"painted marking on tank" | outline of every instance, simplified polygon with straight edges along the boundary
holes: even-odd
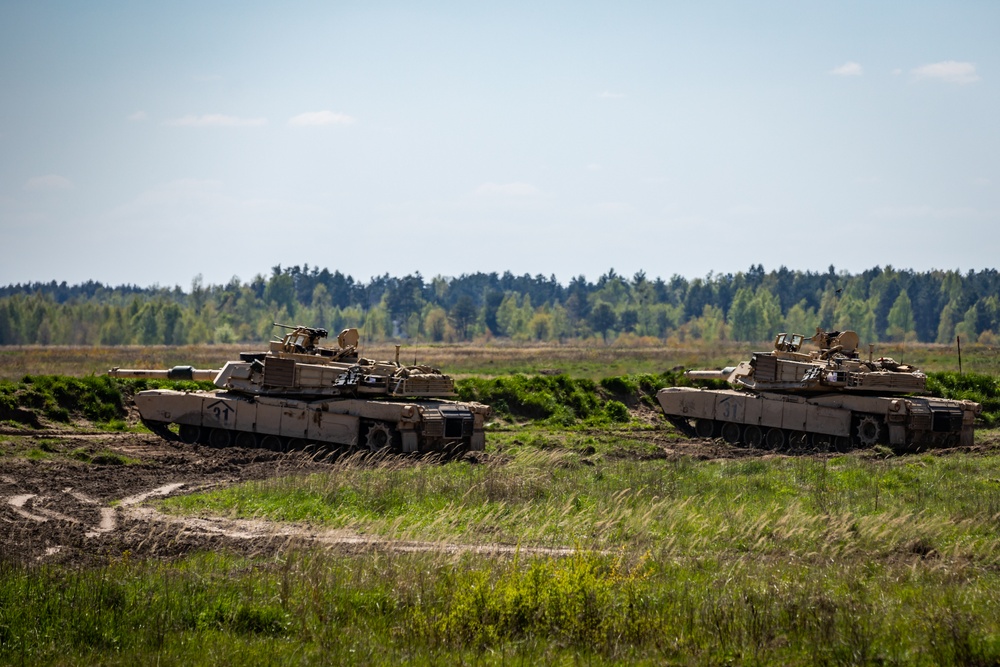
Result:
[[[211,411],[215,416],[217,420],[225,424],[229,423],[230,414],[236,411],[226,402],[218,399],[217,401],[206,406],[206,410]]]

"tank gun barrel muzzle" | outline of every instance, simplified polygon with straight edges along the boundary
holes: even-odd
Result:
[[[214,381],[220,370],[202,369],[196,369],[191,366],[176,366],[169,369],[134,369],[112,368],[106,374],[112,377],[137,379],[142,378],[150,378],[172,380]]]

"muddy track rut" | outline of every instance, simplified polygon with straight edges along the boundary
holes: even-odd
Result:
[[[35,461],[24,456],[24,451],[0,454],[0,561],[76,564],[100,563],[127,553],[137,557],[170,558],[196,550],[224,548],[250,554],[270,554],[292,545],[321,547],[347,552],[378,550],[494,553],[535,552],[558,555],[572,553],[573,548],[537,548],[495,543],[462,544],[389,539],[305,524],[295,524],[256,519],[166,515],[145,501],[273,476],[329,470],[333,463],[315,460],[305,453],[281,454],[269,451],[234,448],[219,449],[171,443],[151,434],[48,433],[30,438],[44,443],[54,456]],[[100,465],[72,460],[68,454],[81,448],[113,452],[140,462],[127,465]]]

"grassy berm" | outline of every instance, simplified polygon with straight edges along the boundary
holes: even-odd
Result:
[[[0,560],[0,664],[198,665],[203,664],[558,664],[999,665],[1000,652],[1000,434],[984,428],[972,449],[895,456],[887,450],[790,456],[689,443],[655,417],[651,395],[678,378],[668,375],[621,376],[597,382],[554,376],[517,376],[461,381],[461,396],[491,402],[497,413],[485,453],[446,463],[397,457],[379,460],[348,457],[310,474],[291,474],[160,500],[155,507],[172,517],[220,517],[304,527],[307,534],[370,537],[370,546],[322,546],[316,541],[295,538],[258,553],[223,548],[153,561],[123,552],[100,566],[70,567]],[[64,415],[112,429],[125,422],[125,397],[143,384],[36,377],[0,386],[0,403],[8,416],[21,409],[44,423]],[[987,376],[936,374],[930,386],[940,394],[983,401],[987,425],[995,423],[999,407],[997,382]],[[78,402],[71,406],[56,388],[71,386]],[[0,464],[15,456],[1,449]]]

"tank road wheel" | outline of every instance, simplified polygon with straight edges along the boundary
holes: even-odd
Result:
[[[287,443],[287,451],[300,451],[305,450],[309,443],[305,439],[299,438],[291,438]]]
[[[722,425],[721,434],[725,442],[732,445],[738,444],[741,440],[741,428],[739,424],[727,422]]]
[[[706,438],[712,438],[715,433],[715,422],[710,419],[697,419],[695,422],[695,433],[697,437]]]
[[[791,431],[788,436],[789,446],[794,449],[803,449],[807,447],[809,442],[809,436],[806,432],[798,431]]]
[[[869,447],[878,443],[881,438],[883,430],[883,426],[881,420],[874,416],[870,415],[864,415],[859,419],[856,431],[857,439],[860,445],[864,447]]]
[[[208,438],[209,445],[215,448],[224,448],[229,447],[232,439],[230,431],[226,429],[217,428],[210,431]]]
[[[851,439],[847,436],[836,436],[834,439],[834,447],[836,451],[841,452],[846,452],[850,451],[851,447]]]
[[[392,433],[390,429],[387,425],[380,423],[370,425],[365,436],[365,444],[371,453],[390,449],[392,444]]]
[[[279,436],[273,435],[265,435],[261,441],[261,447],[276,452],[284,452],[285,448],[283,440]]]
[[[815,449],[825,452],[831,450],[833,446],[834,437],[828,434],[814,433],[812,436],[812,444]]]
[[[201,436],[201,429],[199,426],[188,424],[180,424],[178,430],[178,436],[183,443],[188,444],[194,444],[198,442]]]
[[[258,447],[258,443],[256,435],[251,432],[242,431],[237,433],[235,440],[236,446],[242,448],[254,448]]]
[[[766,434],[766,443],[768,448],[776,450],[781,449],[785,443],[785,434],[780,428],[770,428]]]
[[[764,440],[764,435],[760,427],[753,425],[749,425],[745,427],[743,437],[746,445],[751,448],[760,448]]]

